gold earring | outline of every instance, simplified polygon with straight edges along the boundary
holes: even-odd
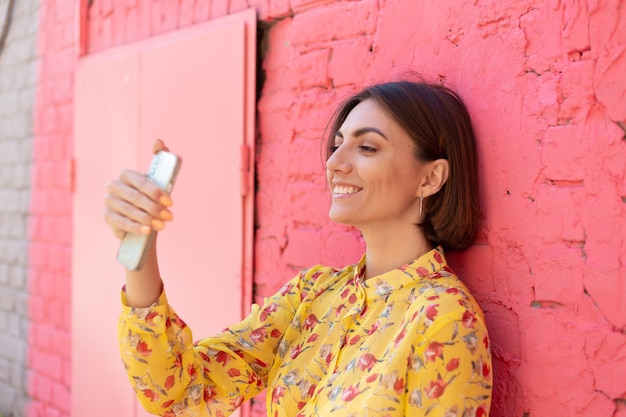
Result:
[[[420,194],[420,198],[419,215],[419,219],[421,223],[423,211],[423,192],[421,196]]]

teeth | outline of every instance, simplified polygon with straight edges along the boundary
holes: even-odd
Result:
[[[350,194],[358,192],[359,190],[358,188],[345,186],[335,186],[333,192],[336,194]]]

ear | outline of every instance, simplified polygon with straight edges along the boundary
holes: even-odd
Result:
[[[424,175],[418,191],[418,196],[428,197],[437,193],[447,181],[449,174],[449,162],[445,159],[437,159],[437,160],[430,162],[424,166]]]

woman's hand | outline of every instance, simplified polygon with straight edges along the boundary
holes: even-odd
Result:
[[[130,170],[123,170],[117,178],[108,184],[105,200],[104,220],[111,228],[114,235],[120,240],[128,232],[148,235],[152,229],[159,231],[164,229],[166,221],[172,220],[173,216],[169,209],[172,205],[171,196],[147,178],[145,174]],[[153,145],[153,153],[163,150],[169,150],[159,138]]]

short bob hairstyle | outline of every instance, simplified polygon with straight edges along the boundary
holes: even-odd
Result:
[[[398,81],[370,86],[343,102],[335,112],[329,123],[326,146],[326,160],[331,156],[334,144],[335,135],[351,111],[361,102],[367,99],[375,100],[409,135],[415,143],[414,155],[420,162],[427,162],[445,158],[449,164],[449,175],[446,183],[437,193],[424,199],[422,221],[418,226],[422,228],[427,238],[435,245],[440,245],[449,250],[461,250],[470,246],[473,242],[479,226],[479,211],[475,138],[469,114],[461,98],[447,87],[426,82]]]

